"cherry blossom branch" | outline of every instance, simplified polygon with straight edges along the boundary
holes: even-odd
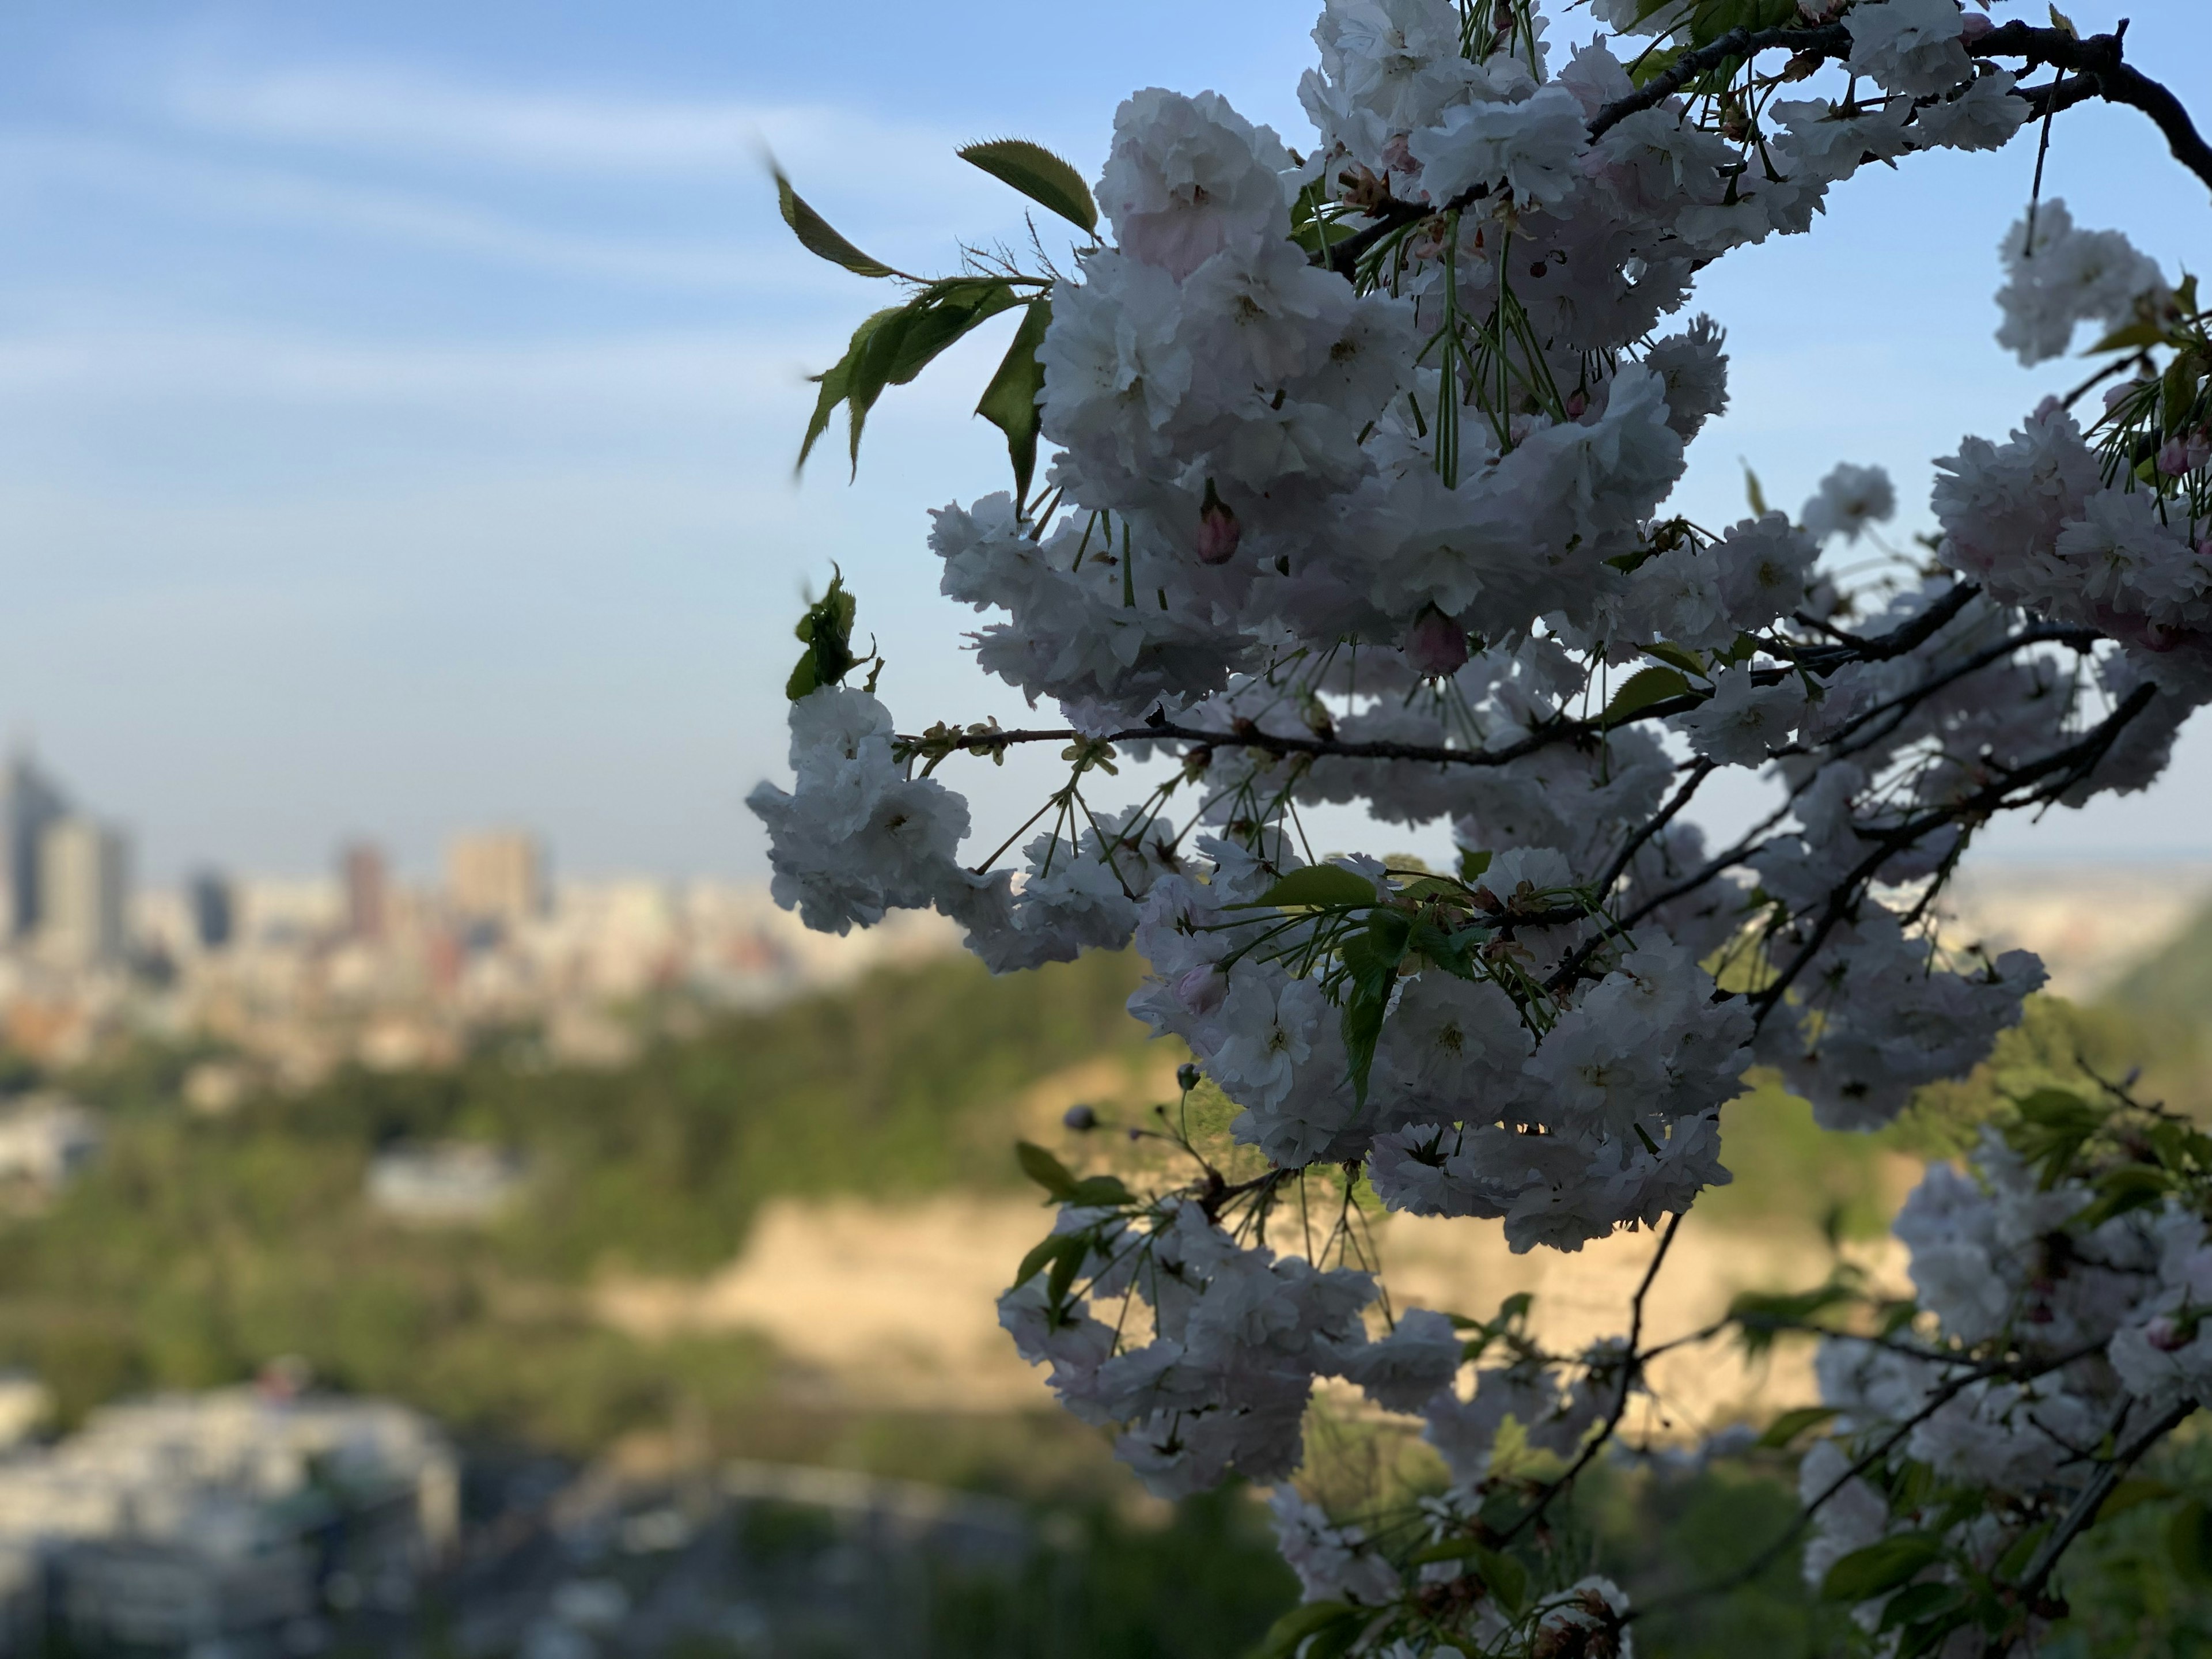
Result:
[[[1999,1379],[2024,1382],[2100,1352],[2106,1344],[2100,1340],[2035,1361],[2012,1359],[1987,1361],[1936,1386],[1917,1411],[1807,1502],[1788,1528],[1744,1565],[1704,1584],[1638,1605],[1624,1617],[1632,1620],[1699,1602],[1755,1581],[1789,1553],[1821,1510],[1850,1485],[1887,1459],[1917,1427],[1976,1382]]]
[[[1638,1352],[1647,1297],[1687,1214],[1686,1208],[1672,1215],[1631,1302],[1631,1319],[1619,1382],[1620,1395],[1597,1431],[1585,1443],[1573,1463],[1559,1477],[1547,1484],[1533,1503],[1501,1535],[1498,1542],[1505,1543],[1540,1520],[1555,1499],[1571,1486],[1616,1435],[1638,1380],[1645,1357]]]
[[[1787,47],[1796,52],[1815,52],[1823,57],[1842,57],[1850,51],[1850,35],[1844,25],[1835,23],[1812,27],[1788,26],[1754,30],[1743,27],[1732,29],[1705,46],[1686,53],[1631,94],[1605,106],[1589,122],[1589,131],[1593,143],[1628,117],[1655,106],[1710,70],[1770,49]]]
[[[2123,62],[2123,41],[2128,23],[2124,20],[2113,32],[2081,39],[2057,27],[2033,27],[2017,21],[2006,23],[1970,45],[1969,51],[1977,57],[2019,57],[2031,65],[2043,64],[2073,71],[2093,84],[2097,96],[2137,109],[2148,116],[2166,137],[2174,158],[2212,188],[2212,150],[2173,92]]]
[[[1757,1018],[1765,1018],[1859,900],[1863,890],[1890,858],[1945,825],[1964,819],[1981,817],[1996,811],[2056,799],[2100,760],[2124,728],[2147,708],[2155,694],[2154,685],[2140,685],[2083,738],[2035,762],[2002,772],[1996,781],[1962,800],[1906,820],[1879,836],[1876,847],[1834,890],[1812,935],[1776,979],[1751,999]],[[2008,799],[2024,785],[2034,783],[2055,772],[2063,775],[2017,801]]]
[[[2022,1602],[2033,1602],[2072,1541],[2090,1526],[2120,1478],[2161,1440],[2198,1409],[2196,1400],[2185,1400],[2172,1407],[2102,1463],[2051,1534],[2038,1548],[2014,1587]],[[1989,1659],[2000,1659],[2008,1645],[1995,1638],[1984,1651]]]

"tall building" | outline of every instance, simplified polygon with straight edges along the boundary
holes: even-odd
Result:
[[[68,803],[60,791],[23,751],[10,757],[0,779],[0,858],[4,858],[5,908],[0,914],[0,934],[17,940],[29,938],[39,927],[43,892],[40,869],[41,842],[47,830],[68,813]]]
[[[88,817],[71,815],[49,823],[39,841],[38,941],[41,948],[59,962],[82,966],[112,964],[122,960],[127,944],[125,921],[128,902],[129,860],[127,842],[120,833]]]
[[[447,894],[455,910],[466,921],[518,924],[540,915],[545,908],[544,856],[537,838],[522,831],[487,831],[457,836],[448,845],[447,855]]]
[[[230,943],[235,933],[235,902],[229,881],[216,871],[204,870],[191,876],[186,883],[187,907],[194,939],[203,950],[220,950]]]
[[[385,938],[388,925],[388,871],[382,850],[370,842],[355,842],[344,847],[341,855],[341,873],[347,935],[356,940],[374,941]]]

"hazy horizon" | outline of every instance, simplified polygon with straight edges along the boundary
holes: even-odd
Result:
[[[879,295],[798,250],[776,219],[759,152],[771,146],[803,190],[855,241],[911,270],[948,267],[957,238],[1018,237],[1017,199],[951,155],[963,139],[1013,131],[1055,145],[1095,172],[1118,100],[1146,82],[1215,88],[1299,143],[1305,128],[1289,92],[1311,52],[1304,7],[1132,5],[1115,16],[990,0],[953,32],[900,7],[863,3],[832,33],[792,9],[731,12],[687,0],[539,9],[195,0],[148,14],[34,3],[0,20],[0,186],[21,252],[0,279],[0,569],[23,624],[0,670],[0,731],[26,732],[84,805],[131,830],[149,880],[199,866],[319,870],[349,836],[380,840],[401,866],[428,866],[453,829],[507,822],[544,834],[562,868],[757,877],[763,852],[742,797],[783,766],[782,697],[800,591],[841,562],[890,661],[883,690],[902,720],[1025,716],[1016,697],[975,677],[957,646],[973,616],[936,596],[926,509],[1001,487],[1004,451],[969,410],[1002,341],[993,329],[878,406],[856,486],[826,453],[795,488],[789,468],[819,369]],[[1969,430],[1997,435],[2080,366],[2021,371],[1995,345],[1996,245],[2026,201],[2033,145],[1992,157],[1942,154],[1863,174],[1834,193],[1823,233],[1745,252],[1708,275],[1698,299],[1730,329],[1735,412],[1708,429],[1676,501],[1707,522],[1742,512],[1742,460],[1793,508],[1838,460],[1888,465],[1905,502],[1898,537],[1923,527],[1929,463]],[[2059,120],[2045,188],[2174,265],[2207,241],[2208,203],[2136,112],[2084,106]],[[2197,722],[2155,793],[1993,832],[1990,851],[2056,857],[2212,852],[2181,830],[2212,819],[2212,727]],[[2136,4],[2129,48],[2204,104],[2212,64],[2188,50],[2197,8]],[[1035,770],[954,765],[986,848],[1026,814]]]

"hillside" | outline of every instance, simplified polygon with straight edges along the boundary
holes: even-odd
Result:
[[[580,1287],[608,1268],[694,1274],[730,1259],[763,1201],[782,1194],[909,1196],[953,1184],[1018,1185],[1008,1144],[1023,1091],[1078,1059],[1141,1064],[1145,1033],[1122,1010],[1137,970],[1127,958],[1099,957],[998,981],[964,958],[878,973],[848,988],[665,1042],[619,1072],[543,1071],[526,1043],[441,1075],[347,1073],[301,1096],[258,1098],[218,1120],[190,1115],[176,1101],[173,1065],[157,1054],[65,1082],[110,1115],[107,1147],[49,1210],[0,1224],[0,1362],[35,1369],[58,1393],[65,1416],[118,1392],[156,1384],[197,1386],[247,1375],[274,1354],[302,1355],[333,1383],[405,1397],[454,1422],[582,1450],[637,1425],[666,1421],[677,1401],[727,1410],[758,1391],[771,1361],[757,1342],[730,1336],[650,1349],[603,1329],[589,1314]],[[380,1146],[452,1138],[518,1149],[530,1176],[512,1211],[483,1230],[412,1230],[374,1213],[362,1197],[365,1170]]]

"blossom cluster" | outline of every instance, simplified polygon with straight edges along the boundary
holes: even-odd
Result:
[[[2058,1549],[2095,1515],[2118,1474],[2212,1391],[2212,1333],[2199,1330],[2212,1305],[2212,1239],[2203,1209],[2212,1142],[2179,1119],[2045,1089],[2005,1132],[1989,1129],[1965,1169],[1937,1164],[1905,1203],[1893,1230],[1908,1249],[1916,1300],[1893,1310],[1885,1333],[1825,1340],[1816,1364],[1823,1400],[1838,1414],[1800,1466],[1800,1486],[1814,1525],[1803,1559],[1807,1579],[1847,1600],[1867,1631],[1898,1632],[1911,1652],[1981,1653],[1988,1641],[2032,1643],[2057,1608],[2045,1589]],[[2094,1135],[2112,1140],[2103,1156],[2076,1156],[2072,1149]]]
[[[1316,1382],[1339,1378],[1388,1410],[1419,1412],[1462,1484],[1480,1483],[1500,1422],[1568,1457],[1635,1381],[1620,1356],[1510,1362],[1457,1393],[1464,1344],[1437,1315],[1370,1334],[1371,1274],[1267,1245],[1267,1210],[1304,1172],[1330,1169],[1413,1214],[1501,1218],[1512,1246],[1565,1249],[1683,1213],[1723,1168],[1722,1115],[1753,1063],[1773,1065],[1830,1128],[1878,1128],[1923,1085],[1971,1068],[2043,978],[2032,956],[1951,950],[1929,925],[1940,886],[1993,816],[2147,787],[2188,711],[2212,696],[2212,478],[2193,289],[2048,200],[2007,241],[2001,341],[2034,362],[2097,321],[2136,362],[2088,431],[2052,399],[2002,444],[1970,437],[1940,467],[1932,561],[1851,587],[1821,562],[1825,548],[1881,538],[1897,493],[1880,468],[1838,465],[1803,507],[1709,529],[1667,511],[1690,443],[1729,401],[1723,331],[1685,311],[1695,271],[1735,249],[1810,228],[1829,190],[1869,163],[2005,144],[2030,114],[2014,75],[1975,53],[1988,23],[1951,0],[1839,0],[1803,18],[1804,54],[1778,76],[1725,59],[1725,89],[1653,75],[1639,37],[1699,45],[1706,8],[1592,0],[1603,33],[1563,52],[1530,0],[1327,0],[1299,96],[1316,132],[1302,153],[1215,95],[1143,90],[1122,105],[1095,195],[1052,157],[1006,176],[1096,235],[1062,271],[991,291],[1031,309],[1000,381],[1035,393],[1009,415],[1018,488],[934,514],[944,594],[985,615],[973,641],[982,670],[1060,712],[1063,730],[899,732],[875,694],[839,683],[851,653],[793,687],[791,792],[760,786],[779,901],[836,932],[904,906],[941,909],[998,972],[1133,944],[1152,968],[1131,1012],[1187,1047],[1268,1173],[1232,1189],[1218,1174],[1150,1200],[1069,1190],[1058,1230],[1001,1308],[1018,1345],[1160,1492],[1290,1474]],[[936,768],[1049,736],[1072,765],[1014,866],[961,861],[969,814]],[[1455,870],[1305,848],[1299,809],[1348,802],[1382,824],[1450,826]],[[1686,810],[1710,776],[1761,772],[1778,805],[1745,835],[1716,847]],[[1310,1562],[1335,1561],[1355,1604],[1371,1558],[1286,1510]],[[886,356],[882,313],[823,384],[826,412]],[[991,287],[988,271],[926,289],[911,314],[929,323]],[[1130,761],[1158,778],[1133,803],[1092,799]],[[812,247],[878,276],[836,234],[792,219]]]

